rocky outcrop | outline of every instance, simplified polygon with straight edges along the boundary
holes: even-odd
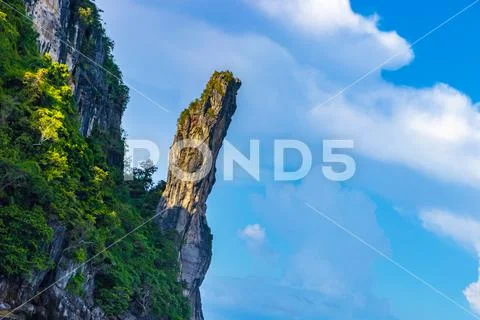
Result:
[[[198,320],[203,319],[200,294],[199,288],[203,281],[211,261],[212,251],[212,235],[206,219],[206,201],[215,182],[215,162],[236,108],[236,95],[241,83],[229,72],[215,72],[200,99],[196,100],[183,112],[178,121],[177,130],[171,150],[171,160],[166,188],[157,210],[159,217],[157,223],[162,232],[173,232],[179,252],[179,260],[181,272],[180,279],[184,285],[184,295],[189,299],[192,309],[192,320]],[[200,143],[207,148],[211,156],[211,167],[209,171],[205,155],[199,149],[190,147]],[[196,180],[192,173],[203,173],[203,178]],[[191,141],[192,145],[182,149],[182,142]],[[179,174],[179,168],[184,175]]]
[[[80,130],[83,136],[89,136],[96,130],[108,135],[119,141],[121,137],[121,124],[122,116],[128,100],[128,90],[121,80],[121,73],[113,61],[111,53],[113,44],[105,34],[97,8],[90,1],[82,0],[24,0],[27,11],[30,16],[39,35],[38,40],[41,53],[49,53],[55,61],[67,64],[72,74],[74,93],[80,117]],[[123,146],[110,146],[108,152],[110,163],[119,166],[123,165]]]

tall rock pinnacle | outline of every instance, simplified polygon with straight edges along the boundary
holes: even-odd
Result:
[[[183,111],[178,121],[177,130],[171,150],[171,159],[176,163],[170,163],[167,184],[161,200],[157,209],[159,216],[157,223],[160,229],[167,233],[173,232],[179,252],[180,274],[180,280],[184,285],[184,295],[189,299],[192,309],[192,320],[202,320],[203,316],[201,307],[200,288],[210,264],[212,253],[212,235],[206,219],[206,200],[215,182],[215,163],[232,118],[236,108],[236,94],[242,83],[229,72],[215,72],[209,81],[201,97],[190,104],[188,108]],[[196,172],[205,165],[205,156],[196,149],[187,147],[181,148],[180,143],[187,140],[201,142],[209,149],[211,156],[211,169],[205,173],[203,179],[196,181],[181,179],[174,171],[174,166],[188,173]]]

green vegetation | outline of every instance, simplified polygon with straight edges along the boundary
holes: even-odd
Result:
[[[80,272],[77,272],[70,280],[68,284],[67,285],[67,291],[74,295],[81,297],[85,296],[84,295],[84,291],[83,287],[85,283],[85,279],[84,275]]]
[[[92,18],[93,9],[90,7],[80,7],[78,10],[80,18],[84,24],[88,24],[92,23],[93,19]]]
[[[0,235],[2,240],[0,245],[1,263],[1,274],[8,275],[13,275],[21,273],[26,274],[32,270],[38,269],[41,270],[46,269],[50,266],[49,261],[44,252],[40,247],[43,243],[50,241],[52,237],[52,229],[47,225],[44,213],[40,207],[36,206],[31,207],[27,215],[24,208],[11,204],[10,206],[0,207]]]
[[[222,95],[225,94],[224,88],[222,84],[225,83],[229,83],[233,81],[234,79],[233,73],[230,71],[226,71],[218,72],[220,71],[215,71],[203,92],[201,98],[202,101],[205,101],[206,97],[214,90],[220,94]]]
[[[184,110],[181,114],[178,120],[178,125],[181,126],[185,123],[186,119],[193,113],[198,112],[202,106],[203,106],[207,103],[207,99],[215,92],[221,95],[225,95],[225,89],[224,84],[228,84],[234,80],[234,74],[230,71],[215,71],[211,77],[207,85],[202,93],[201,97],[196,99],[190,103],[189,107]],[[206,111],[210,117],[215,117],[215,112],[210,106]]]
[[[76,263],[84,262],[152,216],[163,189],[163,184],[155,185],[152,180],[153,168],[134,170],[134,180],[124,184],[122,168],[107,164],[107,146],[123,149],[123,141],[115,135],[95,134],[87,139],[80,135],[78,117],[69,85],[70,77],[66,66],[52,61],[49,56],[41,57],[36,50],[36,35],[29,21],[21,17],[5,5],[0,5],[0,113],[0,274],[10,277],[21,277],[28,279],[31,274],[40,270],[50,270],[55,267],[48,254],[48,246],[57,227],[62,226],[67,229],[68,248],[64,253]],[[120,314],[133,304],[145,311],[153,311],[163,319],[181,320],[189,318],[188,302],[183,298],[181,285],[177,283],[178,270],[177,253],[168,235],[162,235],[149,224],[91,262],[99,272],[96,277],[95,301],[111,316]],[[82,296],[86,277],[79,271],[71,278],[67,287],[71,294]],[[116,78],[110,83],[117,88],[108,99],[121,99],[114,95],[125,95],[128,89]],[[108,63],[110,70],[120,74],[110,54]],[[8,2],[23,11],[23,1],[13,0]]]
[[[105,54],[105,60],[102,67],[108,72],[104,72],[106,82],[108,86],[108,99],[112,104],[121,108],[125,108],[128,97],[128,88],[122,81],[122,74],[118,66],[114,61],[113,52],[114,43],[111,39],[107,37],[102,23],[99,11],[95,5],[89,0],[77,0],[75,4],[79,13],[80,19],[84,25],[86,38],[82,45],[81,51],[88,57],[92,57],[92,61],[95,55],[95,51],[98,50],[97,43],[103,43]],[[90,70],[97,67],[92,65],[91,60],[81,56],[79,62],[84,70]],[[101,95],[100,91],[91,91],[90,95]]]
[[[192,107],[192,105],[190,105],[190,107],[183,110],[180,115],[178,122],[179,125],[183,125],[187,119],[188,119],[190,115],[190,111]]]

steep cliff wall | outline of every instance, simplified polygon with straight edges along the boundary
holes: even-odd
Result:
[[[120,71],[113,61],[112,54],[113,43],[105,34],[97,7],[90,0],[24,0],[27,11],[32,20],[39,35],[38,40],[41,53],[49,53],[55,61],[67,64],[72,74],[74,93],[80,119],[80,130],[83,136],[90,136],[97,130],[97,134],[108,135],[110,141],[121,141],[121,124],[122,116],[128,100],[128,90],[122,81]],[[104,145],[108,154],[110,163],[119,166],[123,165],[123,145],[117,144],[115,145]]]
[[[157,223],[162,232],[173,232],[176,237],[176,244],[179,251],[179,258],[181,274],[180,279],[184,285],[184,295],[189,299],[192,309],[192,320],[199,320],[203,319],[200,294],[199,290],[211,262],[212,250],[212,235],[206,219],[206,202],[215,182],[215,162],[234,113],[236,109],[236,96],[241,84],[230,72],[216,72],[211,78],[201,98],[195,101],[183,112],[178,121],[178,125],[171,152],[171,160],[175,160],[174,164],[184,172],[189,173],[200,172],[205,162],[205,156],[198,151],[191,148],[181,149],[180,142],[189,140],[195,143],[202,142],[211,151],[212,169],[206,173],[204,178],[197,181],[189,181],[174,173],[171,162],[166,188],[157,210],[160,216]]]
[[[2,241],[0,262],[4,267],[0,273],[0,317],[6,314],[15,319],[103,319],[106,315],[94,302],[94,283],[97,270],[89,266],[81,267],[81,261],[72,257],[71,249],[79,246],[78,232],[91,232],[95,227],[80,224],[81,218],[74,223],[64,207],[58,207],[63,192],[80,192],[79,186],[88,184],[92,162],[92,155],[96,152],[109,163],[97,163],[99,171],[108,176],[108,164],[117,170],[123,167],[123,144],[121,134],[121,118],[128,99],[128,91],[122,82],[120,73],[111,56],[112,43],[106,36],[101,24],[97,9],[93,3],[87,0],[12,0],[0,6],[2,44],[0,50],[4,66],[0,67],[0,110],[2,110],[0,160],[0,230]],[[53,153],[64,163],[58,177],[50,177],[45,180],[49,185],[37,190],[43,195],[41,200],[35,195],[39,176],[24,167],[24,163],[32,163],[44,172],[49,170],[46,162],[53,161]],[[36,132],[30,132],[32,114],[38,112],[38,105],[42,105],[45,117],[41,120],[51,127],[43,128],[55,134],[44,143],[25,142],[35,138]],[[33,50],[35,35],[30,22],[25,18],[25,13],[29,15],[38,34],[38,46],[42,54],[48,53],[54,61],[67,64],[70,74],[63,73],[63,67],[41,59],[39,53]],[[73,196],[66,203],[80,217],[83,209],[97,201],[91,198],[89,205],[81,204],[81,196]],[[22,255],[16,253],[14,249],[24,253],[25,265],[28,271],[4,270],[9,258],[20,267]],[[67,288],[75,275],[82,275],[81,296],[73,294]],[[78,129],[84,137],[95,137],[99,143],[95,143],[102,151],[88,150],[88,145],[78,137]],[[71,105],[77,108],[80,124],[78,128],[76,119],[69,119]],[[20,84],[28,82],[28,76],[35,80],[31,85],[37,94]],[[70,92],[63,87],[68,81],[73,90],[73,99],[76,103],[71,104]],[[34,226],[41,226],[45,232],[37,235]],[[23,145],[19,145],[14,139],[22,135]],[[15,233],[15,228],[26,228],[20,233]],[[47,262],[40,267],[36,259]],[[71,224],[77,223],[78,228],[75,232]],[[21,183],[15,183],[15,179],[26,180]],[[57,118],[46,115],[57,113]],[[64,140],[65,145],[60,144],[57,140]],[[55,100],[57,105],[48,105]],[[48,87],[49,93],[42,92]],[[39,297],[30,298],[39,293]],[[58,96],[51,96],[55,91]],[[8,314],[14,309],[14,314]]]

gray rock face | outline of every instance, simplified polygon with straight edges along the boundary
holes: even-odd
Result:
[[[32,19],[39,35],[38,39],[40,51],[43,53],[50,53],[52,57],[55,61],[60,61],[61,51],[63,47],[61,40],[66,37],[59,37],[58,35],[64,31],[62,17],[65,17],[69,5],[69,1],[57,0],[50,1],[34,0],[25,0],[25,4],[28,12]],[[70,62],[69,67],[74,66]]]
[[[236,108],[236,95],[241,83],[228,72],[216,72],[210,80],[200,100],[196,100],[181,115],[178,124],[177,131],[171,151],[171,159],[176,159],[176,165],[185,172],[197,172],[202,166],[204,160],[202,155],[197,151],[187,148],[180,150],[178,143],[187,139],[197,141],[202,141],[212,153],[212,168],[201,181],[185,181],[181,179],[172,172],[172,162],[170,168],[166,188],[157,210],[159,217],[157,223],[161,231],[174,233],[179,252],[179,260],[181,272],[180,279],[184,285],[184,294],[190,301],[193,313],[192,320],[203,320],[201,305],[200,288],[210,264],[212,253],[212,235],[206,219],[206,201],[215,182],[215,162]]]
[[[67,64],[72,74],[75,99],[80,118],[80,130],[83,136],[90,136],[96,129],[105,134],[112,135],[120,141],[122,115],[128,101],[128,90],[123,84],[116,69],[111,62],[111,52],[112,42],[106,37],[102,26],[98,18],[96,9],[91,12],[89,17],[83,17],[78,13],[82,8],[82,0],[24,0],[28,12],[39,35],[38,41],[41,52],[50,54],[55,61]],[[110,163],[121,166],[123,162],[123,150],[120,148],[109,152]]]
[[[15,315],[8,315],[13,319],[61,319],[84,320],[84,319],[95,320],[106,319],[102,310],[94,305],[93,300],[93,285],[94,273],[87,266],[77,270],[79,265],[64,257],[66,236],[64,227],[58,226],[54,228],[54,238],[49,247],[49,255],[52,260],[56,262],[57,267],[51,272],[42,271],[33,273],[29,279],[8,279],[0,276],[0,316],[8,314],[15,307]],[[71,277],[77,272],[82,272],[86,279],[84,287],[85,292],[84,299],[71,295],[66,288]],[[37,297],[33,297],[38,293],[43,293]],[[48,287],[50,283],[55,283],[55,285]],[[47,290],[41,289],[47,285]]]

